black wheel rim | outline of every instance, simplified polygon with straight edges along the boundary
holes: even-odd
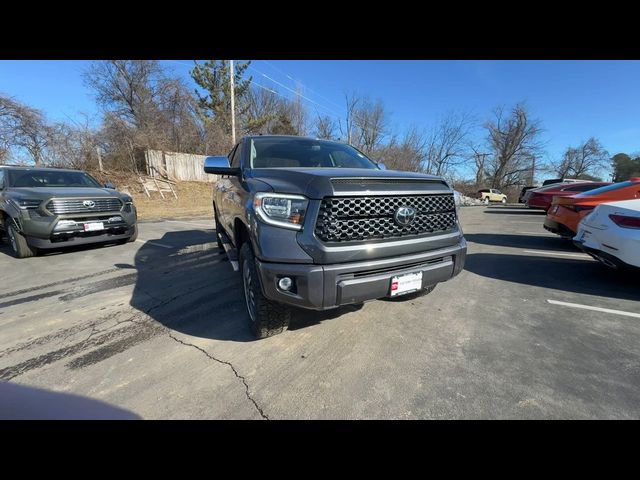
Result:
[[[248,262],[244,261],[243,264],[243,283],[246,305],[248,312],[252,322],[255,322],[255,299],[253,289],[251,273],[249,267]]]

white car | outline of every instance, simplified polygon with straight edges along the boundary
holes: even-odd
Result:
[[[580,222],[577,234],[574,238],[574,243],[581,249],[609,267],[616,268],[640,268],[640,200],[627,200],[600,204]]]

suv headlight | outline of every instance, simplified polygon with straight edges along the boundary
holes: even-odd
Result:
[[[132,197],[127,195],[123,195],[121,198],[122,202],[126,204],[132,204],[133,202],[133,201]]]
[[[39,207],[42,202],[42,200],[32,199],[34,200],[28,199],[9,199],[9,201],[19,208],[24,209],[34,209]]]
[[[258,192],[254,198],[254,208],[258,217],[265,223],[286,228],[297,230],[301,230],[308,205],[308,200],[305,196],[284,194]]]

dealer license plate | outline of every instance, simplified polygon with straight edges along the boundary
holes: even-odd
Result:
[[[391,281],[390,292],[391,297],[410,293],[422,289],[422,272],[417,273],[415,273],[397,276],[392,277]]]
[[[95,231],[104,230],[104,223],[102,222],[93,222],[89,223],[85,223],[84,226],[84,231]]]

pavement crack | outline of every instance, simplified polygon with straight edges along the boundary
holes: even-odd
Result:
[[[170,332],[168,332],[168,336],[175,341],[185,346],[192,347],[198,350],[210,359],[221,364],[227,365],[238,379],[241,380],[245,388],[245,394],[247,398],[254,406],[257,411],[264,420],[269,420],[269,418],[251,395],[249,387],[245,377],[239,374],[235,367],[232,363],[215,357],[202,348],[194,344],[186,342],[176,337]]]

